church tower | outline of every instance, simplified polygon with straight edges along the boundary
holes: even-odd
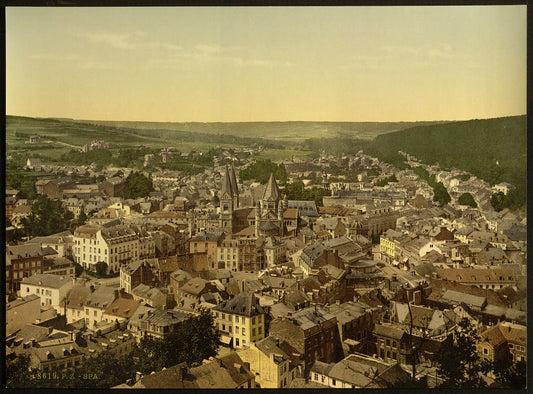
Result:
[[[232,222],[233,212],[236,207],[234,204],[235,203],[233,190],[231,182],[231,178],[229,170],[226,164],[226,170],[222,180],[221,191],[219,199],[220,201],[220,226],[222,230],[230,234],[232,230]]]
[[[279,202],[281,198],[279,188],[272,172],[264,192],[261,202],[261,206],[263,213],[270,211],[277,213],[278,207]]]
[[[233,208],[234,210],[238,208],[239,206],[239,193],[237,179],[235,173],[235,169],[232,161],[230,173],[230,182],[232,190],[233,196]]]

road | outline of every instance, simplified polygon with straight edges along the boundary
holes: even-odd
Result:
[[[83,148],[81,146],[77,146],[60,141],[54,141],[48,140],[43,142],[48,143],[56,143],[70,147],[74,148],[79,150]]]
[[[89,275],[85,272],[83,272],[80,277],[89,279],[88,285],[89,284],[98,284],[107,286],[118,287],[120,284],[120,277],[106,278],[96,278]]]

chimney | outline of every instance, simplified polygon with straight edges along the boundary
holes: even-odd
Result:
[[[138,382],[143,376],[143,374],[141,372],[137,371],[135,375],[135,382]]]
[[[114,297],[115,299],[119,298],[119,291],[120,290],[116,289],[114,291]]]

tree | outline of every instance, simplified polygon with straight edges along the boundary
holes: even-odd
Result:
[[[99,262],[95,264],[96,275],[100,277],[104,277],[108,274],[107,273],[108,264],[102,261]]]
[[[82,210],[78,218],[78,225],[81,225],[85,224],[88,218],[84,211]]]
[[[287,178],[285,167],[281,164],[277,165],[270,160],[258,160],[248,167],[240,171],[239,176],[240,180],[245,180],[254,179],[262,184],[264,184],[268,182],[271,173],[273,173],[277,181],[281,183],[285,183]]]
[[[146,177],[142,174],[137,172],[132,172],[126,179],[124,189],[124,199],[133,199],[141,197],[145,197],[154,190],[153,185],[151,180]]]
[[[39,236],[45,236],[66,230],[68,227],[69,221],[73,218],[73,214],[62,206],[61,202],[59,201],[50,200],[47,196],[39,195],[33,203],[31,213],[28,217],[21,220],[25,234],[32,237]]]
[[[505,208],[507,204],[506,203],[506,197],[504,193],[500,191],[501,192],[494,193],[491,197],[490,202],[492,206],[496,212],[499,212]]]
[[[463,193],[458,199],[458,203],[461,205],[466,205],[474,208],[477,207],[477,203],[475,201],[473,197],[470,193]]]
[[[76,262],[74,262],[75,272],[75,276],[78,277],[82,274],[84,269],[83,270],[83,266]]]
[[[186,321],[174,332],[168,336],[162,339],[154,338],[142,338],[140,344],[134,355],[136,360],[138,360],[137,369],[144,374],[160,370],[164,367],[168,367],[185,361],[190,366],[200,365],[203,360],[216,355],[220,344],[219,338],[219,334],[215,328],[213,317],[209,311],[204,311],[198,316],[192,317]]]
[[[30,359],[28,355],[20,354],[15,359],[6,361],[6,387],[11,388],[18,388],[31,387]]]
[[[463,318],[458,324],[455,341],[448,346],[443,348],[436,356],[436,361],[438,365],[437,371],[440,377],[443,381],[439,388],[466,389],[482,388],[487,387],[487,383],[483,378],[491,369],[490,363],[482,359],[477,353],[476,344],[479,338],[475,329],[467,318]]]
[[[107,350],[95,356],[85,360],[81,367],[75,371],[73,378],[67,382],[67,387],[75,387],[95,389],[103,389],[110,388],[119,384],[123,383],[127,380],[135,377],[135,366],[130,360],[125,358],[117,359],[112,356]]]
[[[496,377],[495,382],[491,387],[521,389],[527,388],[527,365],[526,361],[522,360],[514,364],[507,359],[506,361],[494,362],[494,373]]]

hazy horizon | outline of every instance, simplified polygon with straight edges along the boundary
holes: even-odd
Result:
[[[6,112],[15,116],[125,122],[228,123],[239,122],[412,122],[460,121],[524,115],[526,111],[527,88],[526,5],[504,6],[274,7],[48,7],[6,7]]]

